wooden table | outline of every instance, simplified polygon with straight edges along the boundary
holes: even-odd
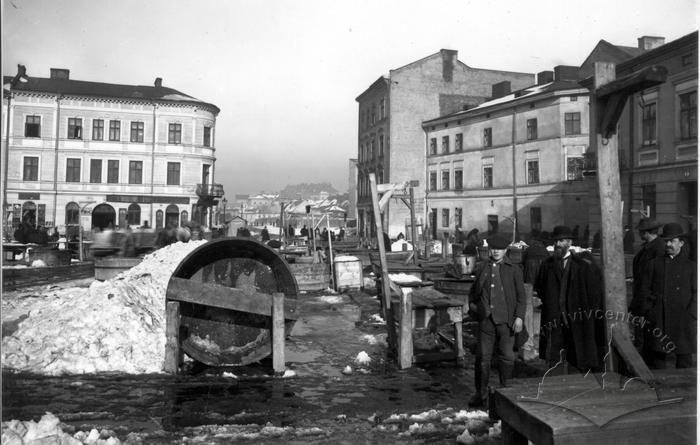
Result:
[[[637,380],[629,382],[617,374],[609,373],[605,377],[606,389],[600,388],[601,374],[548,376],[544,378],[514,380],[509,387],[496,389],[492,396],[490,407],[492,417],[502,419],[502,436],[504,444],[527,444],[529,440],[536,444],[608,444],[612,445],[639,444],[696,444],[696,369],[655,370],[658,383],[654,389]],[[622,391],[620,382],[628,384]]]

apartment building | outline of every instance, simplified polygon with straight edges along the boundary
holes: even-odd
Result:
[[[30,76],[21,65],[18,75],[4,77],[3,114],[4,167],[3,171],[5,226],[9,228],[26,222],[34,226],[58,227],[60,231],[73,231],[81,225],[85,230],[111,225],[118,227],[147,225],[158,228],[168,224],[178,225],[190,219],[209,226],[212,207],[223,194],[223,187],[215,182],[216,120],[219,110],[216,106],[167,87],[157,78],[152,86],[128,85],[72,80],[68,69],[52,69],[49,78]]]
[[[534,84],[534,74],[472,68],[458,60],[458,53],[454,50],[443,49],[436,53],[391,71],[387,75],[379,78],[357,97],[358,112],[357,199],[358,229],[361,236],[371,236],[374,232],[374,227],[369,180],[370,173],[375,173],[378,183],[398,183],[406,181],[419,181],[414,191],[416,198],[415,209],[419,225],[425,225],[425,136],[421,126],[422,121],[446,115],[481,104],[491,97],[491,84],[508,81],[516,90]],[[393,237],[400,232],[407,233],[407,225],[410,221],[409,209],[402,202],[390,202],[384,215],[384,229]]]
[[[555,225],[564,224],[582,229],[587,224],[589,199],[583,177],[584,154],[588,145],[588,91],[578,84],[578,67],[556,66],[553,71],[539,72],[536,84],[512,91],[510,82],[504,81],[492,85],[492,99],[471,109],[424,121],[426,166],[425,181],[427,185],[426,216],[434,239],[454,234],[456,229],[477,230],[488,233],[507,232],[518,236],[552,230]]]

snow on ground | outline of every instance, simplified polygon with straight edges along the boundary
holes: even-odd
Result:
[[[186,255],[206,241],[195,241],[187,243],[175,243],[147,255],[140,264],[105,282],[95,281],[87,288],[48,289],[40,295],[20,296],[16,299],[2,298],[2,323],[20,320],[14,332],[2,338],[1,360],[3,368],[49,375],[76,374],[100,372],[162,373],[165,341],[165,294],[169,278],[174,270]]]

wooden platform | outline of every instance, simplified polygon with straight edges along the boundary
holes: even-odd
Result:
[[[654,389],[636,380],[630,381],[612,372],[605,375],[605,389],[601,387],[602,374],[548,376],[543,378],[516,380],[509,387],[496,389],[491,400],[491,416],[502,420],[502,436],[504,444],[527,444],[528,440],[536,444],[608,444],[612,445],[639,444],[696,444],[696,410],[696,369],[654,371],[658,383]]]
[[[2,287],[3,291],[9,291],[30,286],[51,284],[58,282],[87,278],[93,278],[95,274],[93,262],[72,263],[71,265],[47,267],[3,268],[2,273],[3,282]]]

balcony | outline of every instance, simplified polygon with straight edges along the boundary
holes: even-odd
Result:
[[[223,197],[224,193],[224,189],[222,184],[197,184],[196,190],[196,194],[201,198],[219,198]]]

